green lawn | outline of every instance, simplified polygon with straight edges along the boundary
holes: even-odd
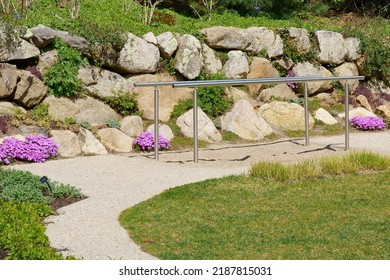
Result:
[[[356,172],[343,176],[327,176],[310,179],[290,180],[264,179],[256,173],[251,176],[234,176],[177,187],[125,211],[120,218],[121,223],[129,232],[131,237],[146,251],[162,259],[345,259],[390,259],[390,170],[378,172],[369,171]],[[327,169],[330,161],[324,161]],[[318,166],[313,162],[313,168]],[[367,169],[361,166],[360,170]]]

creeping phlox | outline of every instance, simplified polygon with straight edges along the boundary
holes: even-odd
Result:
[[[39,136],[27,136],[24,140],[20,140],[13,137],[5,139],[0,146],[0,163],[6,164],[10,164],[14,160],[19,160],[31,162],[45,162],[48,158],[56,156],[58,152],[58,148],[54,141],[47,137],[37,135]]]
[[[154,149],[154,135],[150,132],[143,132],[134,140],[133,145],[136,149],[143,151],[150,151]],[[160,150],[167,150],[171,148],[171,144],[169,140],[168,140],[164,137],[160,135],[158,139],[158,145]]]
[[[382,118],[378,117],[370,116],[363,117],[357,116],[350,119],[350,124],[357,129],[362,130],[382,130],[386,128],[386,125]]]

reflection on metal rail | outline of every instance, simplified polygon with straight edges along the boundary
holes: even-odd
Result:
[[[158,87],[165,86],[169,86],[175,88],[181,88],[185,87],[190,88],[194,88],[193,103],[193,121],[194,153],[194,162],[198,163],[198,123],[197,90],[198,87],[216,86],[236,86],[252,84],[269,84],[295,82],[304,82],[304,96],[305,118],[305,145],[309,147],[309,123],[308,100],[308,82],[327,81],[345,81],[345,150],[349,150],[349,87],[348,80],[364,80],[365,76],[343,76],[341,77],[293,77],[271,78],[245,79],[221,80],[209,80],[187,81],[157,82],[134,83],[135,87],[154,87],[154,132],[155,146],[154,144],[155,159],[159,159],[159,145],[158,141],[159,133],[159,91]]]

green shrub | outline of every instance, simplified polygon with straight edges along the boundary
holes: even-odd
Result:
[[[56,38],[54,42],[54,47],[58,52],[58,62],[54,66],[50,67],[44,76],[44,81],[48,89],[49,94],[59,97],[70,97],[75,96],[81,93],[82,89],[82,83],[78,76],[79,65],[87,65],[88,63],[87,59],[82,56],[80,52],[75,49],[68,46],[60,39]]]
[[[132,94],[120,92],[114,94],[116,95],[111,97],[105,97],[104,102],[117,112],[124,116],[136,114],[141,114],[141,112],[139,112],[138,105],[137,97],[138,95],[134,93]]]
[[[184,100],[179,100],[178,104],[175,105],[171,114],[171,118],[175,119],[182,115],[186,112],[193,108],[193,100],[191,99],[188,99]]]
[[[86,121],[81,121],[80,123],[81,127],[86,128],[84,129],[91,130],[92,128],[92,126],[90,122]]]
[[[82,198],[83,196],[79,189],[76,188],[72,186],[66,184],[54,183],[54,187],[52,189],[51,196],[55,198],[69,197],[78,198]]]
[[[107,121],[107,125],[109,128],[113,128],[120,129],[121,125],[119,121],[113,118],[112,118]]]

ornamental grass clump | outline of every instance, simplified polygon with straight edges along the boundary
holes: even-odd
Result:
[[[355,117],[354,117],[350,120],[350,124],[357,129],[362,130],[382,130],[386,128],[386,125],[382,118],[378,117],[370,116],[363,117],[357,116]]]
[[[134,140],[133,145],[137,150],[144,151],[150,151],[154,149],[154,135],[150,132],[143,132]],[[160,150],[168,150],[171,148],[171,144],[169,140],[168,140],[164,137],[160,135],[159,138],[158,145]]]
[[[6,164],[10,164],[13,160],[19,160],[31,162],[45,162],[48,158],[56,156],[58,152],[58,148],[54,141],[49,138],[45,136],[27,136],[24,141],[12,137],[4,140],[0,147],[0,163]]]

